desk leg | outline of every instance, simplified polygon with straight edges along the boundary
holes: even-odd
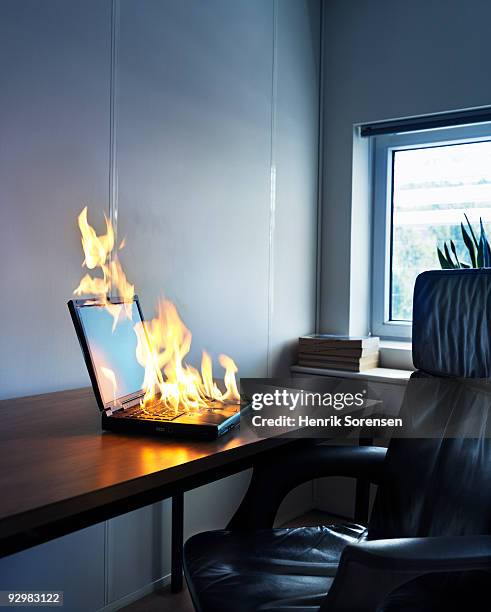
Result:
[[[369,514],[370,485],[369,481],[357,479],[356,483],[355,504],[355,522],[367,525]],[[373,439],[368,437],[360,437],[359,442],[359,446],[371,446],[373,443]]]
[[[184,493],[178,493],[172,497],[172,527],[171,550],[171,592],[176,593],[181,591],[183,586],[183,524],[184,502]]]

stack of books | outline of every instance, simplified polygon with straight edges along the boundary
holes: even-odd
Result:
[[[322,334],[314,334],[306,336],[299,337],[298,358],[298,365],[302,366],[340,370],[345,370],[357,372],[368,369],[377,367],[379,359],[379,337],[371,336],[345,336]]]

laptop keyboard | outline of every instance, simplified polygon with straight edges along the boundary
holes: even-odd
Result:
[[[145,405],[145,407],[139,406],[119,411],[112,415],[120,418],[155,421],[172,421],[186,412],[183,411],[176,410],[160,402],[156,402],[149,405]]]

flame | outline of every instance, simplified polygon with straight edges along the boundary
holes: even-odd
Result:
[[[145,392],[144,403],[148,403],[157,396],[170,407],[176,409],[198,410],[208,407],[212,401],[237,403],[240,399],[235,380],[236,366],[231,358],[220,355],[220,362],[226,370],[224,381],[227,390],[223,394],[213,380],[211,358],[204,350],[201,367],[201,374],[193,367],[185,363],[184,359],[189,352],[191,346],[192,334],[182,321],[174,304],[167,300],[161,300],[158,305],[157,317],[146,323],[136,323],[135,330],[138,340],[136,353],[139,363],[145,368],[144,387]]]
[[[78,223],[82,238],[82,245],[85,257],[82,265],[91,270],[99,267],[103,277],[93,277],[89,274],[85,275],[74,292],[77,295],[91,294],[95,296],[99,302],[103,303],[113,317],[113,332],[123,311],[120,305],[112,304],[107,297],[111,291],[124,301],[124,314],[131,319],[131,302],[135,293],[134,286],[128,281],[116,254],[111,258],[115,242],[114,232],[111,221],[105,216],[106,234],[98,236],[93,227],[89,225],[87,218],[87,208],[86,206],[78,216]]]
[[[222,401],[223,396],[215,382],[214,383],[212,367],[213,367],[211,358],[207,352],[203,351],[202,355],[201,368],[201,374],[203,382],[205,394],[206,396],[218,401]]]
[[[191,348],[192,334],[182,321],[174,304],[167,300],[161,300],[158,304],[156,317],[147,323],[138,322],[133,326],[137,338],[136,357],[145,370],[143,385],[144,395],[143,404],[147,405],[157,398],[176,410],[200,410],[208,407],[215,402],[224,403],[240,401],[235,375],[238,370],[233,360],[225,355],[219,355],[219,363],[225,370],[224,379],[225,393],[214,383],[212,359],[207,352],[203,351],[201,365],[201,373],[183,361]],[[75,295],[91,294],[107,309],[113,318],[113,331],[122,317],[132,318],[131,303],[135,294],[134,285],[128,281],[114,248],[115,238],[111,221],[105,217],[106,233],[98,236],[93,227],[88,224],[86,206],[77,218],[82,238],[82,245],[85,257],[82,265],[90,270],[99,269],[103,277],[94,277],[87,273],[74,291]],[[113,371],[103,367],[103,374],[111,381],[116,399],[116,379]],[[113,304],[107,296],[114,291],[122,300],[123,304]],[[124,238],[118,250],[122,249],[126,243]]]
[[[79,215],[78,220],[79,227],[82,235],[82,246],[84,251],[85,257],[83,264],[91,270],[99,266],[103,267],[114,246],[114,233],[111,222],[105,217],[106,228],[107,232],[105,235],[97,236],[96,232],[89,224],[87,218],[87,207],[84,208]]]
[[[226,388],[226,392],[222,399],[225,400],[230,400],[232,401],[240,397],[236,384],[235,375],[238,371],[237,367],[233,360],[225,354],[221,354],[219,357],[219,362],[222,367],[226,370],[224,378],[224,383]]]

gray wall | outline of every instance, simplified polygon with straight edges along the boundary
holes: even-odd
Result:
[[[116,128],[119,238],[127,237],[127,249],[121,254],[130,279],[135,282],[148,317],[161,291],[177,303],[194,336],[194,359],[204,346],[214,355],[222,351],[233,355],[243,376],[263,375],[287,366],[293,338],[314,328],[315,294],[315,257],[318,113],[319,3],[313,0],[213,0],[205,3],[194,0],[120,0],[117,49]],[[11,299],[1,301],[2,348],[9,356],[0,369],[0,397],[10,397],[85,385],[89,382],[65,305],[80,277],[82,257],[76,221],[77,212],[87,203],[92,221],[101,229],[103,212],[109,210],[111,0],[4,0],[0,7],[0,178],[1,228],[2,286]],[[169,572],[169,505],[166,501],[0,561],[0,588],[64,588],[69,610],[87,612],[139,592]],[[244,473],[186,495],[187,533],[223,526],[241,498],[250,474]],[[291,499],[285,513],[296,514],[312,503],[310,485]],[[34,310],[28,300],[33,295],[38,303]]]
[[[2,0],[0,7],[0,236],[1,286],[9,298],[0,301],[1,334],[3,355],[0,371],[0,398],[71,388],[88,384],[88,379],[65,305],[81,277],[82,252],[75,218],[86,203],[99,217],[107,209],[109,152],[110,5],[108,1],[92,0],[81,2],[26,0]]]
[[[321,326],[324,331],[360,333],[366,332],[370,251],[367,236],[369,229],[367,210],[369,198],[360,198],[360,193],[368,191],[353,180],[353,124],[491,104],[491,81],[488,76],[491,56],[491,39],[489,35],[491,4],[488,0],[357,0],[325,0],[324,71],[324,185],[323,200]],[[356,156],[361,165],[356,166],[357,180],[366,181],[366,172],[360,159],[363,146],[358,142]]]

